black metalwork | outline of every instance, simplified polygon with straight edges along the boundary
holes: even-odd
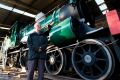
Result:
[[[64,67],[65,61],[65,57],[64,53],[62,53],[60,49],[55,49],[57,50],[52,51],[48,53],[47,52],[47,56],[46,60],[45,65],[47,72],[51,74],[56,75],[60,73]]]
[[[75,69],[78,75],[82,77],[82,78],[86,80],[86,79],[89,80],[98,79],[102,80],[103,79],[107,76],[112,73],[112,71],[114,68],[114,61],[113,56],[112,56],[110,51],[108,50],[110,49],[107,49],[106,45],[105,45],[100,42],[93,40],[89,40],[87,41],[86,39],[86,41],[82,43],[77,45],[74,49],[72,56],[72,60],[73,66]]]

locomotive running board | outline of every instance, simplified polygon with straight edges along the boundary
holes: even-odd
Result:
[[[20,52],[21,50],[17,50],[9,53],[7,54],[12,54]],[[22,49],[22,53],[23,52],[28,50],[28,48],[24,49]]]

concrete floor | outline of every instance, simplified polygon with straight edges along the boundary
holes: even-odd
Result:
[[[1,67],[0,70],[0,80],[27,80],[27,78],[26,78],[27,76],[26,72],[20,72],[23,70],[15,68],[6,67],[5,71],[4,69],[3,71]],[[59,75],[56,76],[48,74],[45,73],[44,77],[46,78],[43,80],[81,80],[83,79],[70,78],[72,77],[58,76]],[[118,76],[113,77],[109,80],[120,80],[120,75]],[[37,72],[35,72],[35,75],[34,80],[37,80]]]
[[[0,73],[0,80],[27,80],[26,77],[21,77],[8,74],[2,73]],[[34,80],[37,80],[37,77],[35,77]],[[49,79],[43,79],[46,80],[51,80]]]
[[[27,80],[26,77],[27,77],[26,72],[21,72],[21,70],[19,69],[7,67],[5,70],[2,70],[2,68],[0,68],[0,80]],[[34,80],[37,80],[37,78],[35,74]],[[51,80],[49,79],[43,79],[46,80]]]
[[[0,80],[27,80],[26,76],[27,77],[26,71],[25,73],[24,69],[22,70],[18,68],[14,68],[6,67],[3,71],[1,67],[0,70]],[[44,80],[80,80],[82,79],[78,79],[69,77],[62,76],[58,75],[60,76],[56,75],[57,76],[53,75],[52,75],[45,73],[44,78],[45,76]],[[37,72],[35,72],[34,79],[35,80],[37,80]],[[23,73],[23,71],[24,71],[24,72]]]

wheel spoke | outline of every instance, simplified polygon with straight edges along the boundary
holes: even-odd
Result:
[[[89,43],[89,47],[88,51],[91,52],[91,45]]]
[[[57,57],[56,58],[60,56],[60,54],[59,54],[55,56]]]
[[[94,76],[93,72],[93,68],[91,67],[90,66],[91,76]]]
[[[56,51],[52,54],[55,55]]]
[[[54,65],[52,66],[53,72],[55,70]]]
[[[95,66],[102,74],[103,70],[96,64],[95,65]]]
[[[61,61],[56,60],[57,63],[61,63]]]
[[[47,56],[51,56],[52,54],[51,53],[47,53]]]
[[[52,65],[48,65],[48,68],[52,67],[50,66]]]
[[[82,47],[81,47],[83,51],[84,54],[86,52],[84,48]]]
[[[53,70],[55,70],[55,65],[53,65]]]
[[[51,61],[47,60],[46,60],[47,63]]]
[[[77,47],[80,47],[83,51],[84,54],[86,51],[83,47],[85,45],[86,45],[86,44],[83,45]]]
[[[80,61],[76,61],[77,64],[82,62],[82,60],[78,60]]]
[[[82,57],[82,54],[78,53],[77,51],[76,54]]]
[[[59,69],[56,63],[55,66],[57,69],[58,70]]]
[[[83,73],[86,67],[85,64],[82,68],[82,71]]]
[[[100,48],[98,49],[92,54],[96,55],[96,52],[97,54],[100,50]]]
[[[96,58],[96,61],[105,61],[105,59],[101,58]]]

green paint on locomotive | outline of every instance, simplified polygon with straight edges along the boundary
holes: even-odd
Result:
[[[72,27],[71,22],[71,17],[66,19],[65,20],[53,27],[52,28],[49,34],[50,38],[50,41],[56,45],[58,46],[63,45],[65,45],[71,43],[71,40],[72,42],[75,38],[75,35],[72,30],[72,29],[71,25]]]
[[[52,27],[49,33],[50,41],[52,43],[55,45],[60,46],[62,44],[69,44],[70,42],[75,40],[75,35],[72,30],[72,26],[71,17],[67,17],[62,19],[61,21],[60,18],[65,16],[61,10],[61,8],[60,8],[56,10],[52,13],[53,14],[48,15],[45,19],[40,22],[40,23],[42,27],[42,31],[44,32],[48,31],[48,27],[46,26],[51,25]],[[25,27],[22,29],[18,29],[18,26],[16,22],[13,26],[13,28],[11,30],[11,35],[7,38],[11,41],[9,41],[9,46],[7,47],[14,47],[20,43],[18,42],[26,42],[27,38],[30,33],[34,32],[34,28],[32,23],[32,25],[23,26]],[[70,9],[70,7],[69,5],[68,8],[64,8],[67,10],[65,10],[66,12],[69,7]],[[5,44],[8,43],[6,40]],[[74,0],[73,1],[74,3]],[[69,14],[69,11],[68,12]]]

